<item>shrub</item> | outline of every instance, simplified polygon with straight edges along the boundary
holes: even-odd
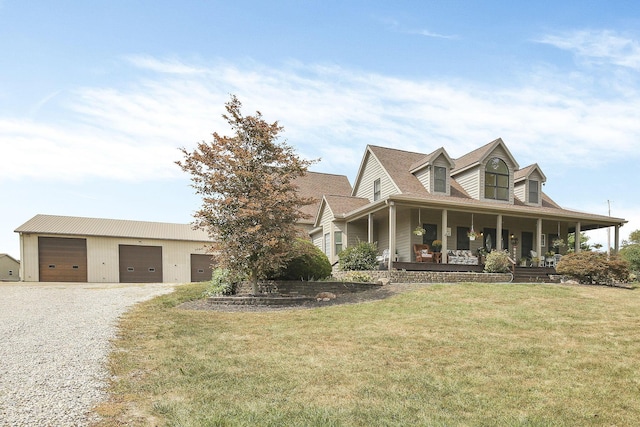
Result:
[[[274,275],[273,279],[296,280],[321,280],[331,275],[332,268],[328,258],[324,253],[309,240],[300,239],[296,239],[293,246],[294,256],[287,264],[284,269]]]
[[[233,280],[232,276],[229,270],[221,268],[216,268],[213,272],[211,280],[204,293],[205,296],[211,296],[232,295],[236,294],[238,285],[237,281]]]
[[[630,270],[637,274],[640,272],[640,244],[633,244],[625,247],[620,250],[620,256],[628,262]]]
[[[582,284],[597,284],[610,285],[617,282],[626,282],[630,276],[628,264],[624,259],[613,255],[607,260],[607,254],[588,251],[581,251],[583,252],[568,254],[562,257],[556,268],[557,273],[572,277]]]
[[[352,271],[346,274],[345,275],[343,281],[348,282],[369,283],[373,282],[373,280],[372,276],[366,273],[358,271]]]
[[[358,271],[367,270],[373,270],[378,268],[378,263],[376,259],[378,255],[377,243],[359,242],[357,245],[348,247],[339,253],[339,268],[344,271],[354,270]]]
[[[511,262],[507,251],[500,251],[494,250],[487,255],[486,258],[484,269],[485,272],[494,273],[502,273],[509,272],[511,266]]]

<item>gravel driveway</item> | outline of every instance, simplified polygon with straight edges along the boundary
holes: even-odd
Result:
[[[107,373],[105,364],[109,350],[109,340],[114,337],[116,320],[125,310],[136,303],[171,291],[176,284],[124,284],[0,283],[0,426],[85,426],[92,420],[88,411],[106,396],[103,389],[106,384]]]

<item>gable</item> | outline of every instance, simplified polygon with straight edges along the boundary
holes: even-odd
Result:
[[[400,193],[399,189],[381,162],[373,152],[369,146],[368,146],[361,164],[351,196],[365,198],[372,202],[374,201],[374,182],[380,179],[380,199],[384,199],[390,195]]]
[[[298,194],[303,197],[308,198],[312,198],[316,201],[312,204],[301,207],[300,210],[308,217],[299,221],[302,224],[313,224],[323,197],[326,194],[349,196],[353,191],[346,175],[339,175],[315,172],[308,172],[303,176],[297,178],[294,183],[298,188]]]

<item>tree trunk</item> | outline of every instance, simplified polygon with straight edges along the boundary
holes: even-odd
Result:
[[[252,288],[252,294],[254,295],[258,295],[259,293],[259,289],[257,277],[256,272],[252,269],[249,280]]]

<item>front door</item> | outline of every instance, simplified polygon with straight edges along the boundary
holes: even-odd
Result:
[[[461,250],[470,250],[470,240],[467,234],[468,230],[466,227],[457,227],[456,232],[456,248],[454,249]]]
[[[489,252],[497,248],[497,230],[494,228],[484,228],[483,233],[484,237],[483,244],[485,249]],[[509,250],[509,231],[506,229],[502,229],[502,250]]]
[[[521,256],[523,257],[527,257],[529,260],[531,257],[531,252],[533,249],[533,233],[531,232],[522,232],[521,238],[522,246],[522,252]]]

